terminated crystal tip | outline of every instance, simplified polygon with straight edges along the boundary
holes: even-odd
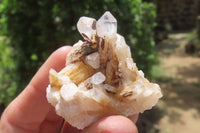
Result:
[[[92,18],[86,17],[81,17],[78,22],[77,25],[78,30],[83,37],[85,38],[87,36],[89,38],[91,38],[93,34],[94,36],[96,33],[96,20]]]
[[[115,35],[116,37],[117,29],[117,21],[112,14],[108,11],[106,11],[97,22],[96,29],[97,27],[97,35],[104,38],[106,37],[113,38]]]

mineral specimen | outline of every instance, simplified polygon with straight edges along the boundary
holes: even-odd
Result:
[[[151,83],[145,78],[143,72],[137,69],[136,65],[131,57],[130,49],[126,43],[123,36],[117,34],[117,22],[110,12],[105,12],[101,18],[97,21],[95,19],[87,17],[81,17],[78,22],[77,26],[80,33],[83,37],[85,41],[78,41],[67,56],[66,65],[58,74],[55,70],[51,69],[49,74],[50,84],[47,88],[47,99],[55,108],[57,114],[65,118],[65,120],[73,126],[82,129],[101,118],[110,115],[121,115],[128,116],[136,114],[152,108],[162,96],[162,94],[159,85]]]

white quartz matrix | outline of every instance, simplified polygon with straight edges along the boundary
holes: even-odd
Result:
[[[117,32],[117,22],[110,12],[106,11],[98,21],[92,18],[86,17],[81,17],[77,23],[77,27],[84,40],[76,43],[68,55],[66,61],[66,66],[59,73],[52,69],[51,68],[49,76],[50,83],[46,90],[48,102],[54,106],[57,114],[61,116],[71,125],[79,129],[83,129],[98,120],[106,116],[113,115],[119,115],[128,116],[144,112],[144,111],[152,108],[162,96],[161,90],[158,84],[151,83],[144,77],[144,73],[138,69],[131,56],[130,48],[126,43],[123,36],[119,35]]]

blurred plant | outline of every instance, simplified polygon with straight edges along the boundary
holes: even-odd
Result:
[[[16,67],[18,71],[18,75],[17,90],[21,91],[20,89],[24,87],[42,63],[52,51],[63,45],[73,45],[78,39],[82,39],[76,28],[76,23],[81,16],[88,16],[98,18],[107,10],[110,10],[113,15],[118,19],[118,32],[124,36],[127,42],[131,47],[134,59],[138,65],[139,69],[143,70],[147,76],[150,76],[150,71],[156,59],[154,50],[153,29],[155,25],[156,10],[154,5],[150,3],[145,3],[140,0],[104,0],[100,1],[84,0],[85,1],[77,0],[58,1],[54,0],[52,1],[46,0],[3,0],[0,5],[0,10],[1,20],[0,22],[1,34],[10,39],[8,46],[14,48],[15,54]]]
[[[187,35],[187,39],[188,41],[192,41],[196,39],[197,39],[197,33],[196,29],[194,30],[190,33]]]
[[[189,33],[187,37],[188,41],[185,46],[185,51],[186,53],[195,55],[200,56],[200,39],[198,33],[199,35],[198,31],[199,33],[198,29],[199,31],[198,27],[195,29],[190,33]]]
[[[196,25],[197,31],[197,33],[198,43],[200,47],[200,16],[198,16],[197,19],[197,25],[196,23],[197,27]]]
[[[158,62],[154,48],[155,44],[154,39],[154,34],[153,29],[156,25],[155,21],[156,15],[156,6],[152,4],[148,3],[141,3],[141,1],[139,0],[135,0],[131,2],[132,13],[131,11],[133,18],[132,23],[134,28],[131,33],[128,34],[133,37],[136,45],[131,47],[132,49],[133,57],[138,65],[139,68],[143,70],[148,77],[151,78],[151,72],[152,66]]]
[[[13,50],[10,46],[7,45],[5,40],[2,36],[0,39],[0,105],[4,104],[7,105],[15,96],[17,87],[16,80],[16,66],[14,58],[12,54]]]

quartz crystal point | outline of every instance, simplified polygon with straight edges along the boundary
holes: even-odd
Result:
[[[78,41],[67,56],[66,65],[59,73],[52,69],[51,69],[49,73],[50,84],[47,88],[47,99],[55,108],[57,114],[65,118],[65,120],[73,126],[82,129],[105,116],[112,115],[121,115],[128,116],[144,112],[144,110],[151,109],[158,101],[162,96],[161,90],[158,84],[148,82],[143,73],[140,69],[139,71],[131,56],[130,48],[126,43],[123,36],[117,34],[117,22],[110,12],[105,12],[101,18],[96,23],[95,19],[87,17],[81,17],[77,24],[78,29],[85,41]]]
[[[106,37],[111,38],[116,36],[117,30],[117,22],[113,15],[111,13],[107,11],[108,12],[105,12],[101,18],[97,21],[97,27],[96,25],[97,34],[98,36],[103,38]]]
[[[84,35],[84,34],[89,38],[91,38],[91,36],[96,34],[96,20],[92,18],[86,17],[81,17],[78,22],[77,27],[79,31],[81,34],[82,35]],[[82,36],[84,37],[86,36]]]

